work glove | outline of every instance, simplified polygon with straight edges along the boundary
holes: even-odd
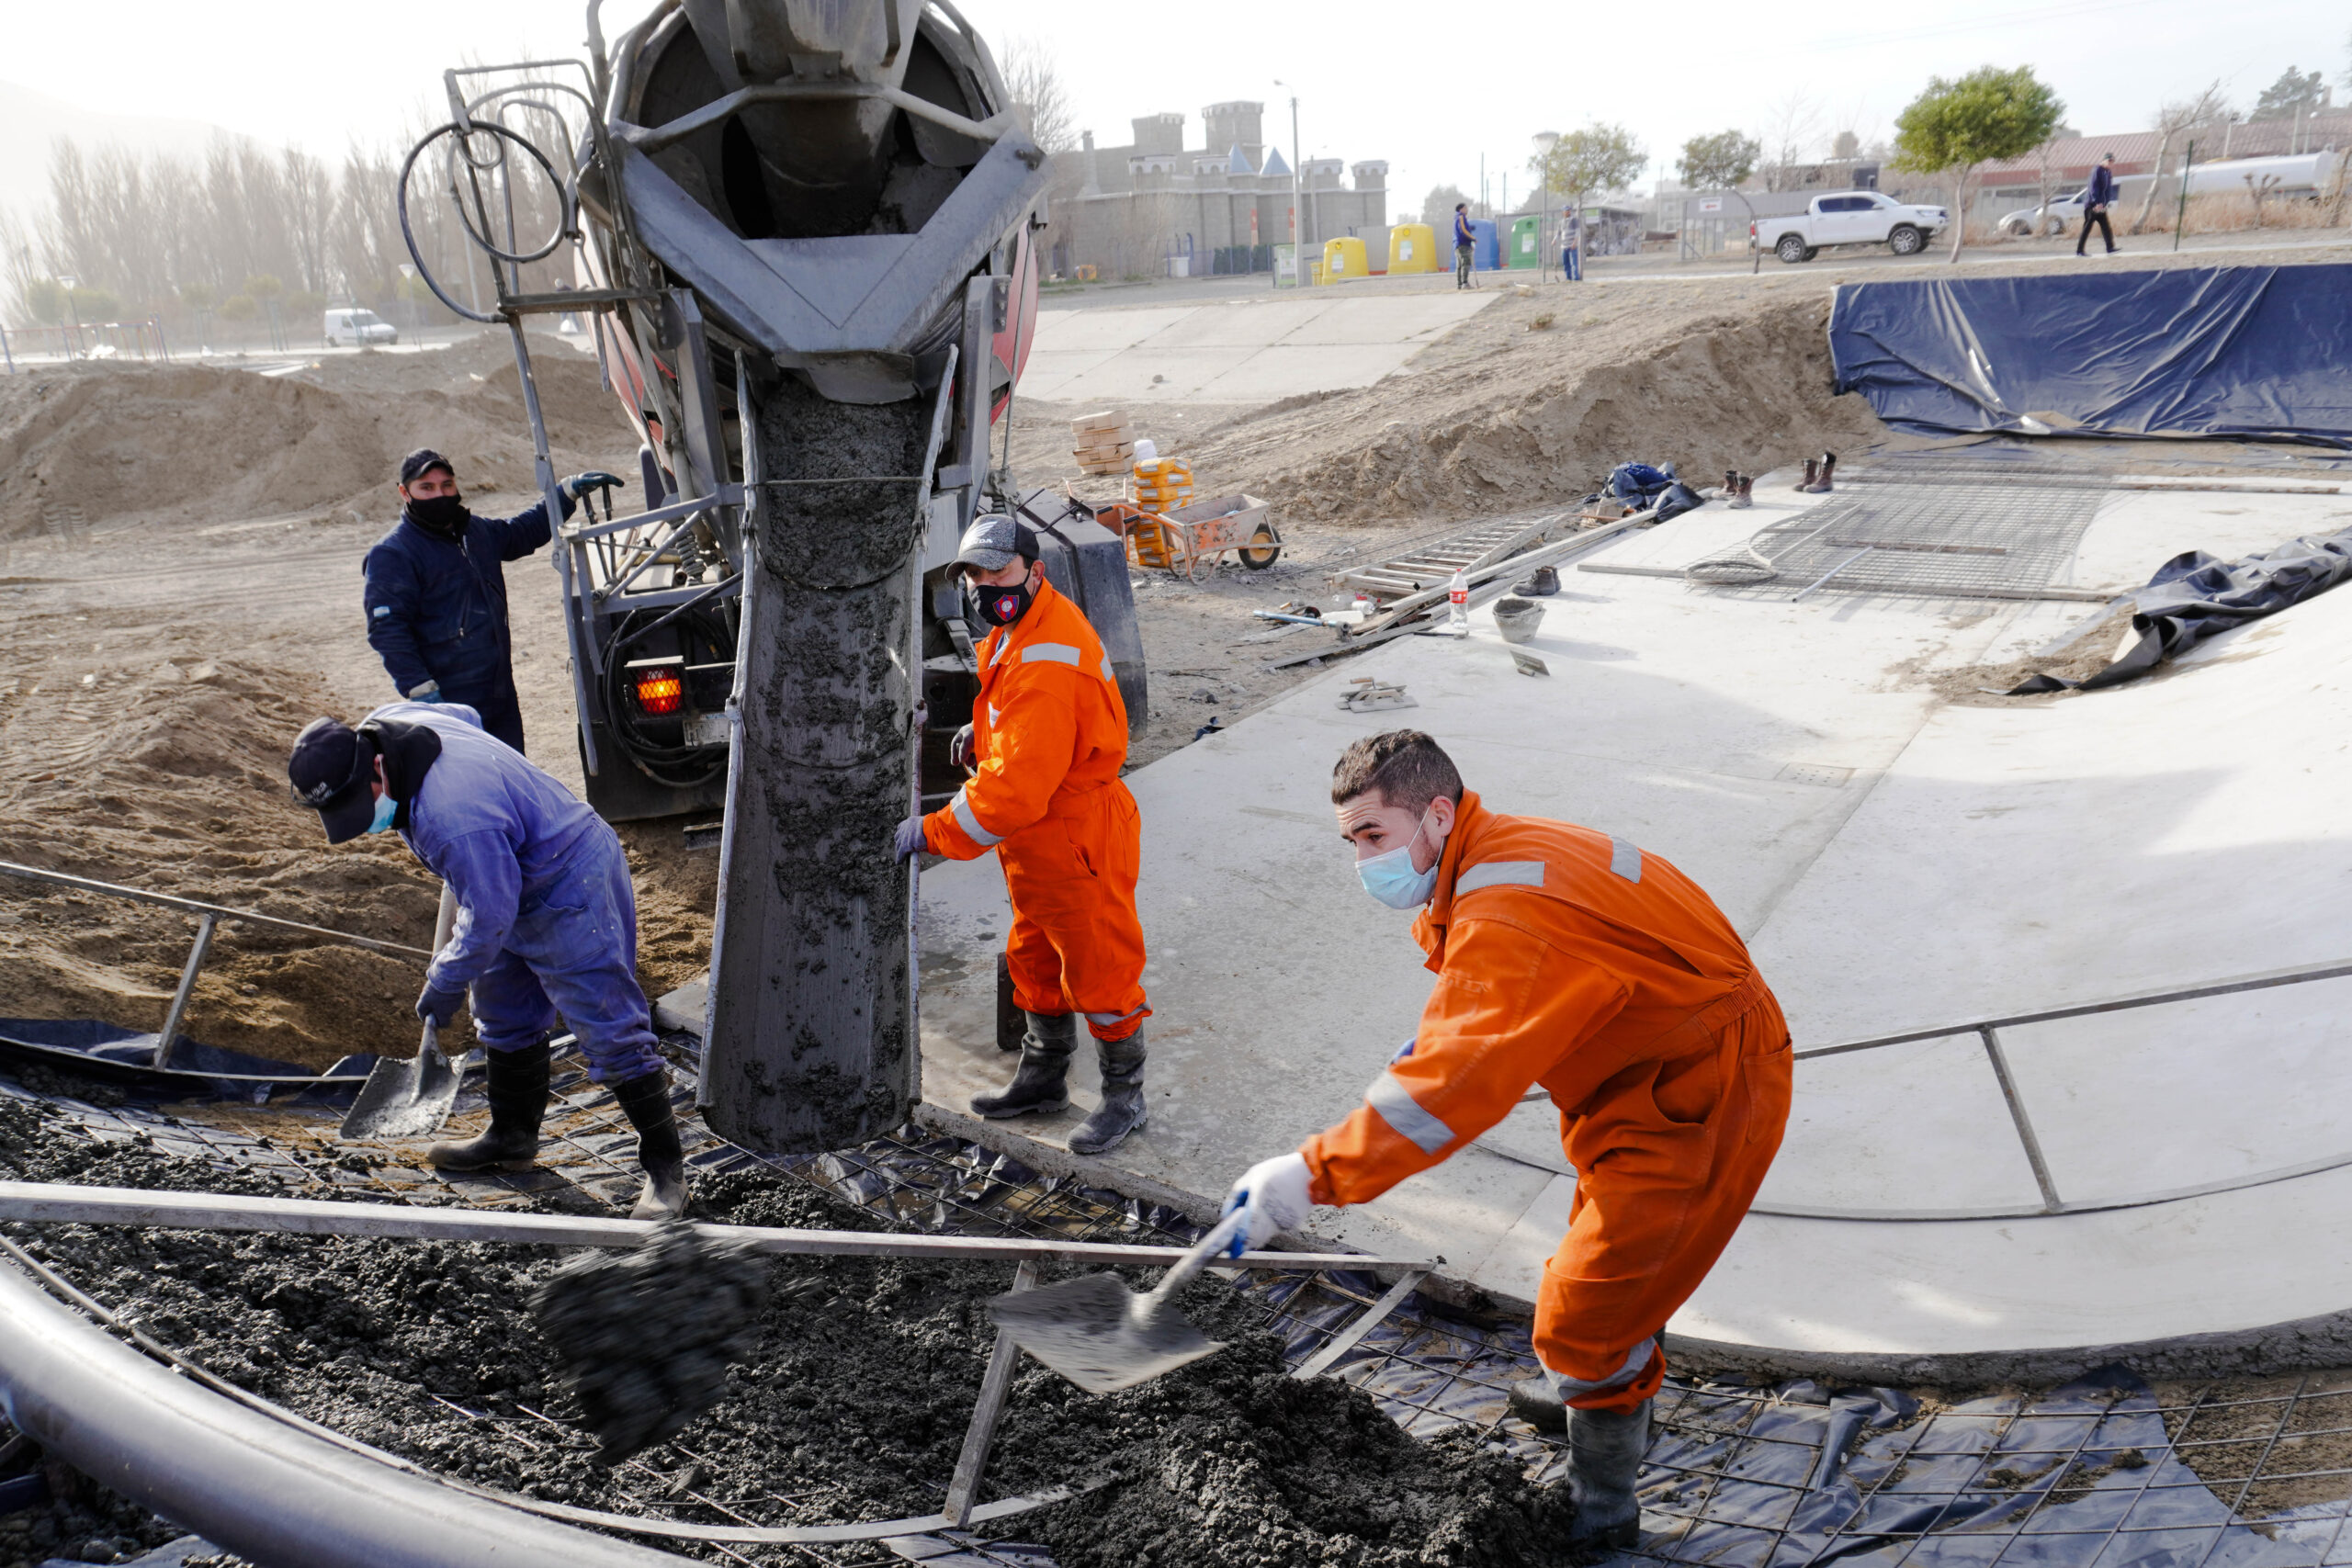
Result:
[[[408,700],[423,703],[437,703],[443,700],[437,681],[430,680],[403,694]]]
[[[1223,1205],[1223,1216],[1240,1212],[1244,1220],[1226,1249],[1227,1257],[1237,1257],[1303,1224],[1311,1212],[1310,1173],[1302,1155],[1293,1152],[1260,1162],[1235,1183]]]
[[[466,1000],[466,993],[462,988],[452,990],[438,989],[427,981],[415,1005],[415,1012],[420,1021],[432,1023],[437,1029],[446,1029],[450,1026],[458,1009]]]
[[[959,728],[952,739],[948,750],[948,758],[952,766],[970,771],[974,768],[976,739],[973,725],[967,723]]]
[[[616,488],[624,482],[615,475],[600,470],[590,470],[571,476],[560,480],[558,488],[562,494],[575,501],[579,500],[589,491],[600,488]]]
[[[905,818],[896,830],[894,847],[895,861],[902,863],[925,850],[926,844],[922,816],[917,815]]]

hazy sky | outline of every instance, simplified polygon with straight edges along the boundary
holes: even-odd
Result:
[[[994,42],[1023,36],[1051,50],[1071,91],[1078,122],[1107,145],[1127,142],[1131,116],[1172,109],[1188,115],[1187,147],[1200,145],[1200,107],[1235,97],[1267,101],[1269,141],[1291,152],[1284,80],[1295,85],[1307,153],[1389,161],[1396,211],[1410,209],[1441,180],[1475,189],[1482,153],[1497,196],[1504,173],[1523,192],[1530,134],[1598,119],[1623,122],[1668,165],[1685,137],[1733,126],[1758,131],[1794,90],[1814,96],[1823,130],[1880,136],[1930,74],[1953,74],[1984,63],[2031,64],[2066,100],[2068,122],[2091,134],[2144,127],[2156,102],[2218,79],[2245,105],[2290,64],[2324,72],[2343,103],[2352,13],[2340,0],[2058,0],[2033,6],[1936,0],[1887,8],[1822,0],[1467,6],[1369,0],[1247,4],[1208,0],[1150,7],[1126,0],[966,0],[965,11]],[[102,47],[96,47],[88,10],[74,5],[11,6],[4,76],[91,110],[204,121],[334,154],[352,137],[383,138],[439,95],[439,70],[464,56],[487,61],[580,50],[584,8],[571,0],[110,0]],[[608,34],[645,13],[644,0],[612,0]]]

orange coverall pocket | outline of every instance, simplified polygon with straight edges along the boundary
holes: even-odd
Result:
[[[1074,815],[1067,815],[1060,818],[1061,829],[1070,847],[1072,855],[1080,870],[1091,879],[1100,880],[1101,872],[1094,863],[1087,843]]]

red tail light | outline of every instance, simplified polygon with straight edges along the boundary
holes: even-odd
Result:
[[[662,667],[639,671],[635,676],[635,697],[639,709],[648,715],[663,716],[678,713],[683,702],[683,671],[675,667]]]

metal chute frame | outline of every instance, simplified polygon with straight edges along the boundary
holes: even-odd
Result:
[[[401,230],[421,280],[456,315],[509,328],[534,445],[536,488],[552,516],[561,516],[548,430],[524,326],[530,314],[580,314],[592,325],[604,387],[618,395],[639,436],[646,506],[635,515],[615,516],[610,495],[575,524],[560,527],[552,559],[562,601],[581,753],[592,804],[616,819],[717,806],[724,786],[725,728],[666,750],[626,737],[629,716],[616,678],[618,660],[639,637],[699,624],[730,665],[745,556],[742,488],[733,481],[711,351],[690,292],[661,287],[659,265],[635,243],[624,210],[594,226],[581,223],[581,179],[610,155],[600,100],[609,68],[602,60],[545,60],[451,69],[444,73],[453,118],[417,142],[402,169],[399,192]],[[445,142],[443,193],[457,211],[465,240],[488,257],[497,301],[487,313],[462,305],[432,272],[409,219],[410,175],[436,142]],[[520,233],[514,186],[533,170],[556,191],[560,219],[544,241]],[[597,287],[534,293],[523,288],[523,266],[563,254],[568,247],[575,267]],[[529,114],[554,123],[553,153],[514,122]],[[505,78],[468,95],[466,79]],[[740,416],[743,390],[739,375],[730,411]],[[582,86],[548,74],[579,73]],[[654,580],[659,566],[672,567],[668,583]],[[563,99],[581,109],[576,126]]]

